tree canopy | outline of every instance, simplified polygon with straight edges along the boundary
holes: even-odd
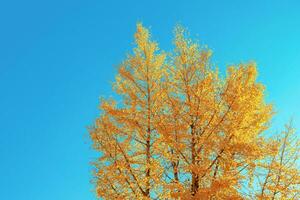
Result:
[[[254,62],[228,66],[226,75],[222,76],[217,68],[211,61],[212,50],[200,45],[189,38],[187,32],[180,26],[176,27],[174,41],[174,52],[164,52],[160,50],[157,43],[151,39],[149,30],[138,23],[135,35],[135,47],[132,53],[120,64],[113,87],[120,99],[102,99],[100,106],[101,112],[95,123],[89,130],[94,149],[100,153],[99,158],[93,162],[95,190],[98,197],[105,199],[239,199],[300,199],[300,175],[298,166],[299,150],[300,143],[291,124],[287,124],[284,130],[280,134],[270,133],[271,119],[274,114],[273,106],[265,101],[265,86],[257,81],[257,68]]]

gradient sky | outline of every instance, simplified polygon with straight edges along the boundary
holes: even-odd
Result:
[[[188,28],[194,38],[198,38],[200,42],[208,45],[214,52],[213,61],[224,71],[225,65],[256,60],[259,70],[259,80],[267,86],[267,102],[273,102],[278,113],[273,119],[273,130],[280,130],[283,124],[293,117],[295,126],[300,129],[300,1],[252,0],[246,1],[198,1],[147,1],[61,0],[42,1],[38,0],[10,0],[0,2],[0,167],[0,200],[90,200],[95,199],[90,182],[91,176],[91,167],[89,163],[98,155],[91,148],[86,127],[92,124],[99,113],[97,109],[100,96],[109,97],[112,93],[110,84],[114,79],[116,67],[132,48],[136,22],[140,21],[152,30],[153,38],[160,43],[161,49],[172,50],[172,33],[174,27],[178,22]]]

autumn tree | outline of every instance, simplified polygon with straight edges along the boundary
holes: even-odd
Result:
[[[94,163],[94,179],[97,196],[104,199],[294,199],[299,198],[300,185],[299,169],[297,169],[299,149],[299,141],[290,126],[274,139],[268,131],[271,118],[274,113],[272,106],[265,102],[263,85],[257,81],[257,69],[255,63],[251,63],[229,66],[225,77],[220,74],[217,67],[210,62],[211,50],[202,46],[188,38],[186,31],[180,27],[176,27],[174,43],[176,49],[171,53],[165,53],[159,50],[158,44],[151,40],[149,31],[138,23],[135,38],[136,46],[132,53],[120,64],[113,88],[121,98],[117,101],[112,99],[102,100],[100,107],[101,113],[94,125],[89,129],[94,149],[100,153],[99,157]]]

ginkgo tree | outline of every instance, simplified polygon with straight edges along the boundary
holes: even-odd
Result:
[[[99,158],[93,162],[95,190],[98,197],[102,199],[300,199],[300,175],[298,167],[299,149],[300,144],[291,125],[287,125],[286,130],[276,135],[269,132],[270,121],[274,113],[272,105],[265,102],[263,84],[257,82],[257,69],[255,63],[250,63],[234,65],[227,68],[226,77],[220,74],[217,67],[211,63],[211,50],[189,39],[185,30],[179,26],[175,28],[174,51],[169,53],[161,52],[157,43],[152,40],[148,29],[138,23],[135,38],[136,46],[131,54],[120,64],[113,87],[121,99],[102,99],[100,106],[101,114],[89,130],[94,149],[100,153]]]

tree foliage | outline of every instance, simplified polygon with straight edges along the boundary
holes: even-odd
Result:
[[[270,126],[270,121],[274,112],[272,106],[264,101],[264,86],[257,81],[257,69],[255,63],[240,64],[228,67],[225,78],[220,75],[217,68],[210,62],[211,50],[192,41],[182,27],[175,28],[174,51],[171,53],[165,53],[159,50],[158,44],[151,40],[149,31],[138,23],[135,38],[136,46],[132,53],[120,65],[113,88],[120,96],[119,102],[112,99],[102,100],[100,106],[101,114],[96,120],[95,125],[89,129],[94,149],[100,152],[100,156],[94,163],[95,170],[94,177],[97,196],[106,199],[299,199],[299,190],[300,178],[297,163],[299,151],[299,141],[295,136],[293,129],[289,124],[282,133],[269,137],[270,133],[266,134]]]

